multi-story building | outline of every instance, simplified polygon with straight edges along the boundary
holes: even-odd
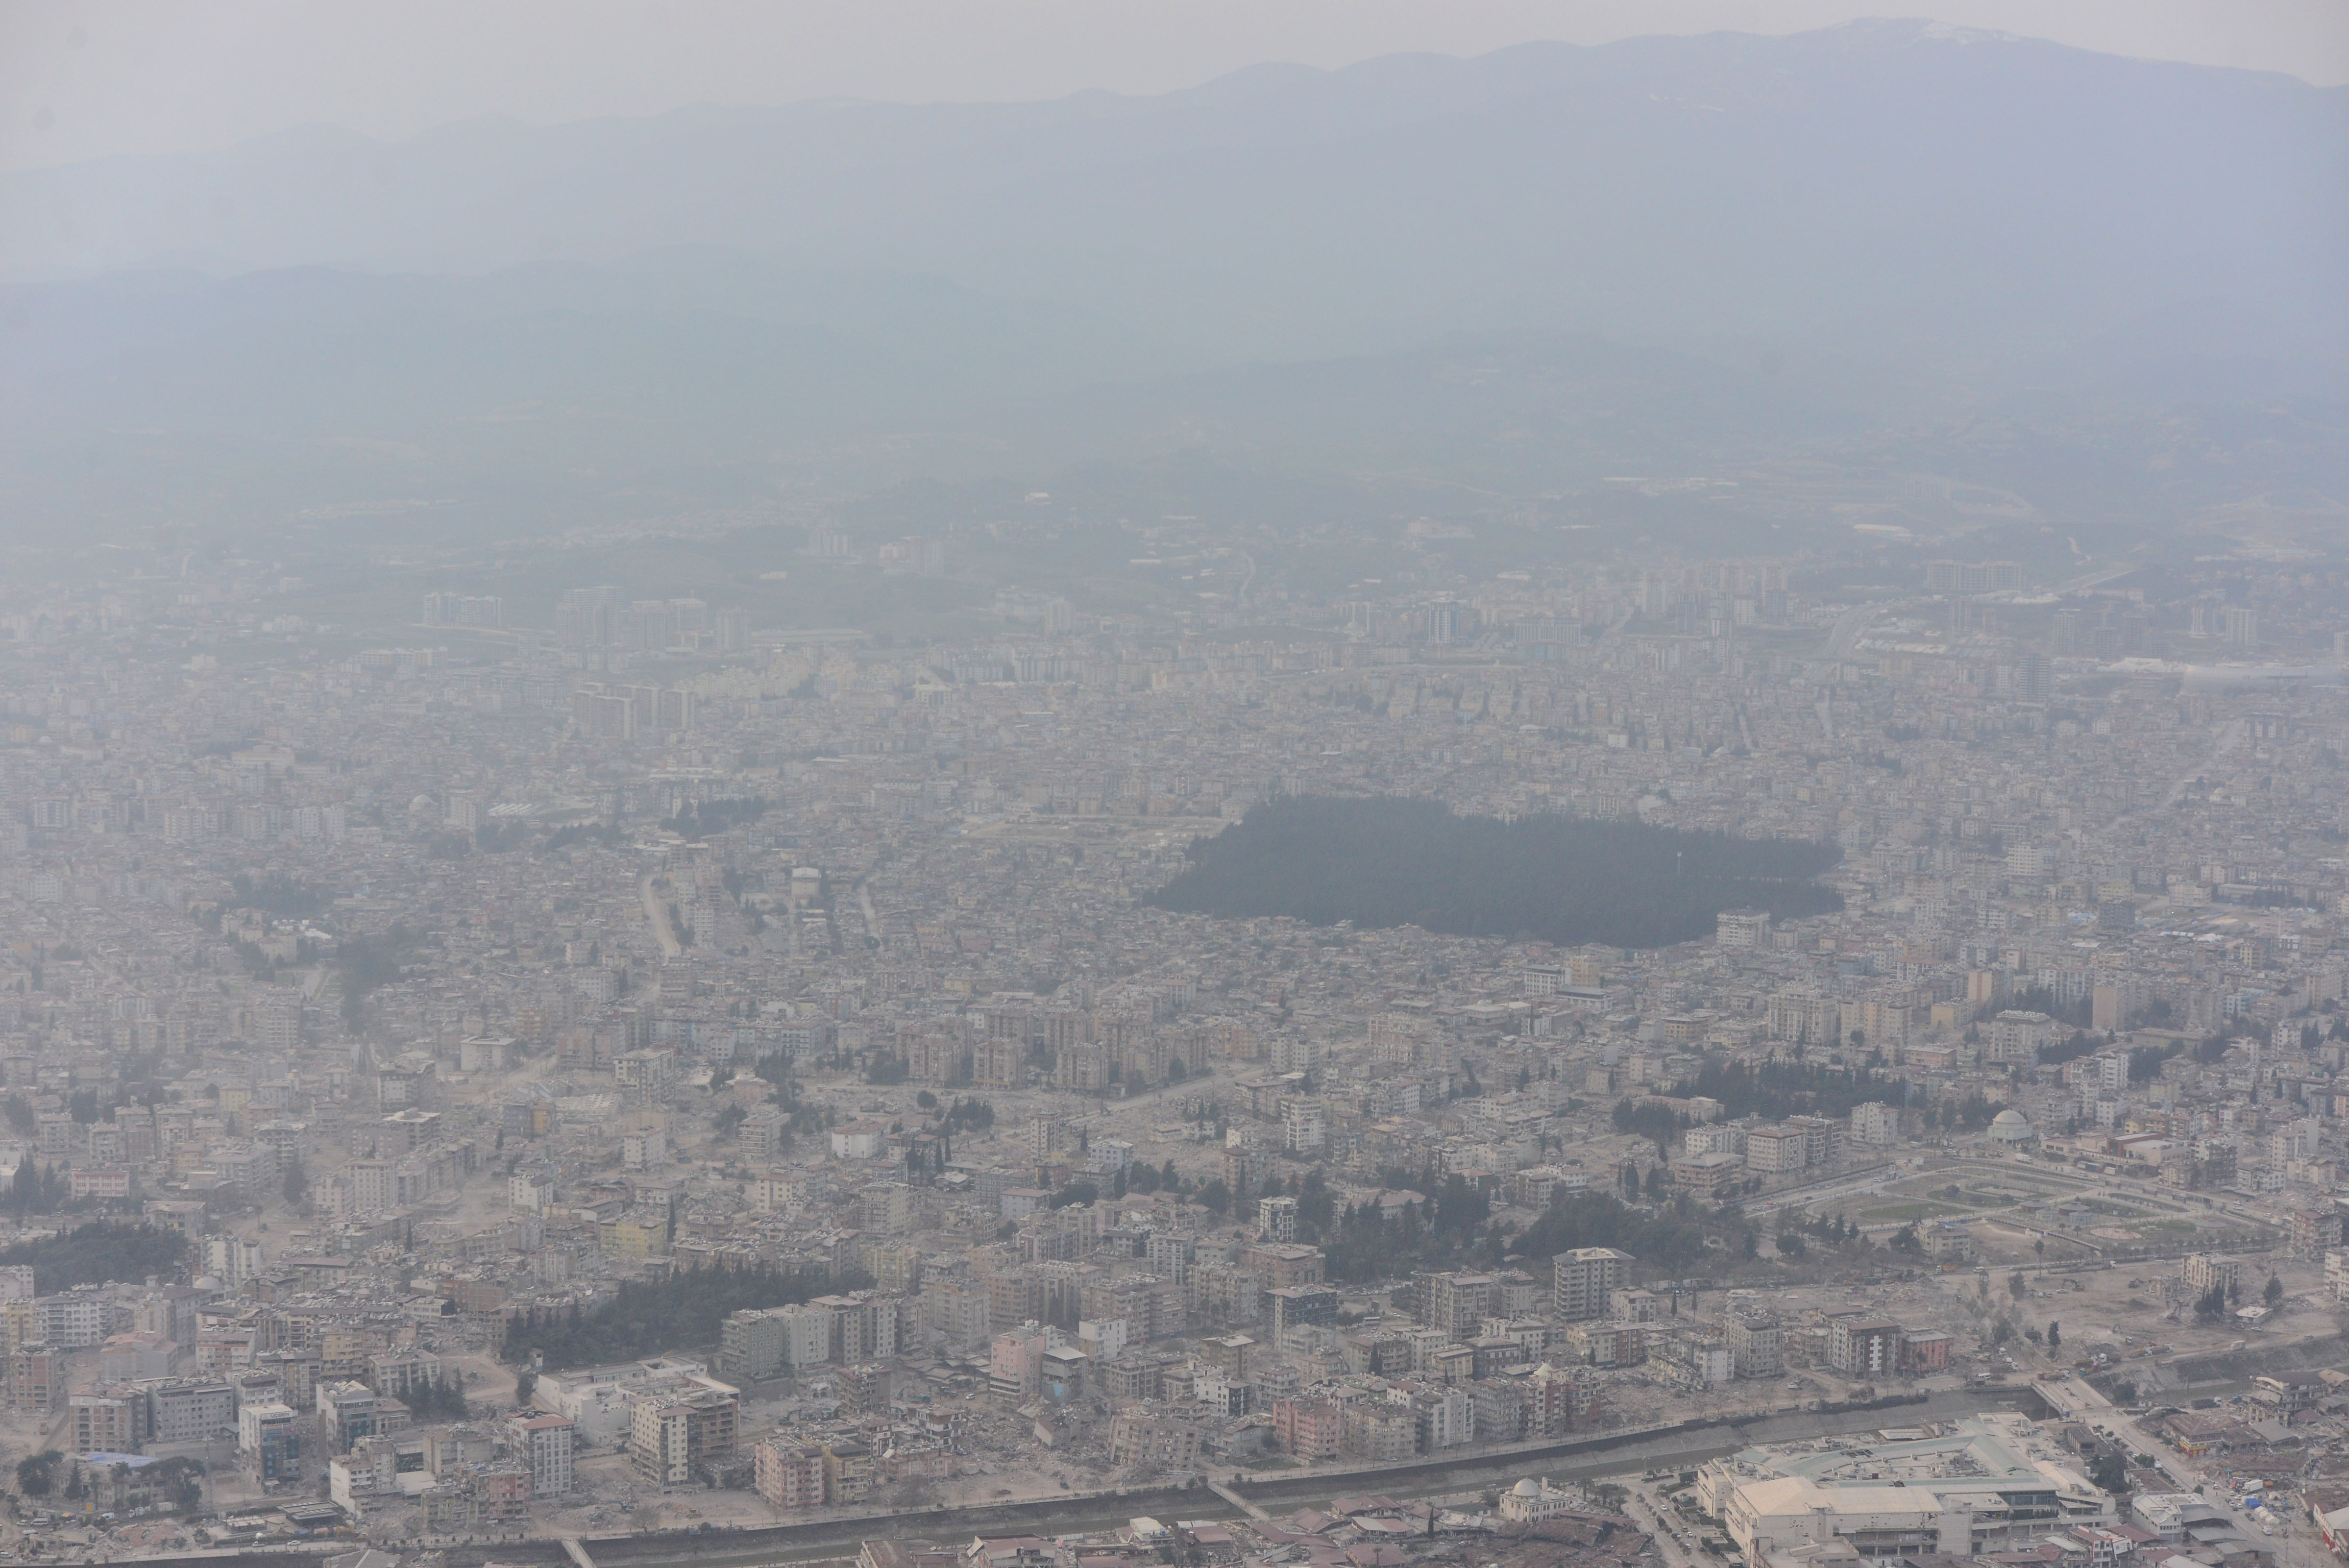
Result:
[[[1342,1449],[1342,1422],[1340,1406],[1328,1400],[1291,1397],[1275,1400],[1272,1412],[1276,1436],[1283,1454],[1309,1464],[1338,1458]]]
[[[1673,1158],[1670,1167],[1673,1184],[1695,1196],[1712,1198],[1719,1195],[1744,1179],[1744,1164],[1740,1155],[1717,1150],[1683,1154]]]
[[[1493,1307],[1497,1284],[1490,1274],[1459,1272],[1419,1276],[1416,1282],[1420,1294],[1419,1315],[1422,1322],[1458,1340],[1472,1336]]]
[[[61,1407],[67,1392],[66,1352],[63,1347],[37,1339],[16,1345],[9,1358],[8,1407],[16,1412],[47,1417]]]
[[[1995,1015],[1986,1037],[1986,1055],[1992,1061],[2028,1064],[2034,1060],[2039,1049],[2057,1044],[2062,1039],[2063,1026],[2045,1013],[2031,1011],[2008,1010]]]
[[[1296,1096],[1281,1101],[1281,1122],[1284,1151],[1292,1156],[1306,1158],[1317,1154],[1327,1141],[1327,1113],[1319,1099],[1305,1096]]]
[[[64,1349],[86,1348],[100,1344],[110,1331],[110,1301],[101,1287],[87,1286],[36,1299],[39,1336]]]
[[[1040,1391],[1047,1334],[1032,1322],[1018,1329],[1009,1330],[996,1335],[990,1345],[989,1376],[991,1392],[999,1398],[1016,1405],[1033,1399]]]
[[[1770,998],[1765,1010],[1765,1031],[1771,1038],[1806,1044],[1834,1045],[1841,1043],[1840,1004],[1835,997],[1818,992],[1796,989],[1778,992]]]
[[[1648,1329],[1638,1324],[1601,1321],[1575,1323],[1568,1331],[1566,1343],[1571,1353],[1586,1366],[1603,1367],[1637,1366],[1647,1358]]]
[[[736,1447],[740,1403],[733,1394],[708,1387],[685,1394],[649,1394],[638,1399],[631,1409],[630,1459],[638,1476],[656,1485],[683,1484],[699,1477],[706,1464],[730,1457]]]
[[[74,1433],[74,1450],[78,1453],[108,1452],[138,1453],[147,1438],[147,1400],[143,1390],[124,1385],[106,1385],[73,1392],[68,1397]]]
[[[1733,1376],[1743,1377],[1775,1377],[1785,1371],[1783,1328],[1777,1314],[1764,1309],[1734,1308],[1726,1315],[1724,1340],[1730,1354]]]
[[[274,1401],[243,1406],[238,1414],[239,1452],[254,1477],[265,1487],[299,1480],[303,1478],[297,1414],[289,1407]]]
[[[329,1448],[337,1450],[347,1449],[357,1438],[378,1434],[378,1397],[365,1384],[349,1380],[320,1381],[314,1395]]]
[[[2199,1252],[2187,1255],[2181,1262],[2181,1277],[2189,1294],[2198,1299],[2208,1294],[2214,1289],[2230,1300],[2240,1291],[2243,1264],[2239,1260]]]
[[[1192,1469],[1198,1462],[1201,1433],[1194,1422],[1171,1411],[1144,1406],[1120,1410],[1112,1420],[1108,1441],[1110,1466],[1145,1474]]]
[[[1527,1431],[1529,1436],[1555,1436],[1591,1426],[1602,1409],[1604,1384],[1599,1373],[1588,1366],[1544,1364],[1528,1378]]]
[[[850,1505],[865,1501],[879,1474],[873,1453],[868,1445],[844,1438],[826,1438],[820,1445],[826,1503]]]
[[[394,1168],[391,1161],[377,1158],[363,1158],[349,1161],[345,1173],[349,1184],[351,1211],[354,1217],[363,1219],[387,1215],[394,1211]]]
[[[1278,1288],[1264,1293],[1270,1310],[1275,1343],[1284,1343],[1290,1330],[1305,1326],[1335,1327],[1339,1297],[1336,1289],[1320,1285]]]
[[[160,1445],[212,1441],[239,1429],[236,1392],[223,1380],[190,1379],[149,1386],[149,1423],[153,1441]]]
[[[1853,1143],[1875,1147],[1889,1147],[1899,1142],[1899,1115],[1896,1107],[1878,1103],[1869,1103],[1854,1107],[1850,1118],[1850,1137]]]
[[[677,1053],[665,1049],[645,1049],[622,1054],[614,1060],[616,1082],[625,1100],[632,1106],[646,1107],[670,1104],[674,1100],[677,1082]]]
[[[533,1496],[561,1495],[572,1490],[576,1423],[558,1415],[539,1414],[518,1417],[512,1424],[512,1444],[517,1456],[528,1467]]]
[[[2289,1242],[2293,1251],[2312,1256],[2327,1249],[2338,1247],[2344,1239],[2344,1219],[2338,1209],[2320,1209],[2303,1205],[2293,1208],[2287,1216]]]
[[[2077,1526],[2109,1527],[2117,1519],[2116,1500],[2094,1487],[2037,1424],[2019,1416],[1981,1415],[1954,1423],[1954,1430],[1930,1438],[1872,1443],[1861,1460],[1837,1450],[1748,1449],[1706,1465],[1698,1482],[1699,1505],[1717,1513],[1752,1562],[1807,1547],[1846,1544],[1866,1560],[1929,1553],[1979,1556]]]
[[[792,1511],[821,1506],[825,1502],[823,1451],[820,1446],[776,1438],[761,1441],[752,1449],[753,1486],[759,1496],[778,1511]]]
[[[1557,1255],[1553,1261],[1553,1309],[1557,1316],[1568,1320],[1597,1318],[1607,1313],[1611,1292],[1629,1283],[1629,1266],[1635,1261],[1631,1255],[1613,1248],[1579,1248]]]
[[[1402,1463],[1418,1452],[1418,1427],[1410,1409],[1396,1405],[1358,1401],[1347,1404],[1341,1411],[1341,1449],[1345,1457],[1379,1464]]]
[[[1828,1324],[1828,1356],[1830,1365],[1837,1370],[1851,1376],[1875,1376],[1894,1374],[1900,1365],[1901,1328],[1889,1321],[1839,1316]]]
[[[411,1349],[384,1351],[369,1357],[369,1383],[377,1394],[413,1405],[440,1383],[442,1376],[439,1357]]]
[[[1811,1137],[1807,1128],[1794,1125],[1749,1127],[1746,1134],[1745,1162],[1748,1168],[1760,1174],[1779,1174],[1802,1169],[1808,1164]]]
[[[1940,1331],[1912,1333],[1903,1330],[1900,1343],[1900,1368],[1905,1373],[1917,1376],[1928,1376],[1948,1369],[1955,1343],[1952,1335]]]
[[[1281,1244],[1260,1242],[1243,1248],[1239,1267],[1258,1276],[1268,1289],[1321,1284],[1325,1279],[1326,1259],[1319,1248],[1302,1244]]]
[[[770,1309],[743,1309],[730,1314],[722,1323],[720,1345],[715,1366],[720,1375],[737,1380],[758,1380],[774,1377],[788,1365],[788,1321],[781,1312]]]

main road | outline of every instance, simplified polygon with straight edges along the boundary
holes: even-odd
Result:
[[[1577,1481],[1661,1469],[1681,1469],[1754,1444],[1910,1424],[1920,1419],[1951,1417],[2030,1397],[2019,1387],[1960,1389],[1934,1395],[1926,1403],[1868,1410],[1775,1412],[1702,1428],[1495,1447],[1392,1466],[1228,1477],[1224,1487],[1152,1488],[993,1505],[878,1513],[800,1522],[773,1529],[590,1538],[579,1543],[599,1568],[750,1568],[854,1555],[863,1541],[878,1536],[957,1539],[978,1533],[1067,1534],[1115,1528],[1143,1513],[1161,1518],[1240,1521],[1258,1510],[1278,1517],[1294,1508],[1347,1494],[1379,1493],[1409,1501],[1503,1487],[1527,1474]],[[474,1568],[489,1561],[564,1568],[573,1562],[563,1541],[551,1537],[451,1547],[445,1552],[450,1568]]]

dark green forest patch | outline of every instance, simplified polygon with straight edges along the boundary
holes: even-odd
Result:
[[[1437,802],[1391,798],[1299,797],[1261,805],[1219,836],[1192,844],[1187,868],[1145,900],[1156,908],[1222,917],[1288,917],[1323,926],[1344,921],[1376,928],[1412,924],[1446,934],[1650,949],[1706,936],[1722,910],[1749,907],[1794,919],[1840,909],[1841,896],[1812,881],[1839,857],[1835,846],[1806,841],[1755,839],[1652,826],[1636,822],[1541,815],[1513,820],[1456,815]]]

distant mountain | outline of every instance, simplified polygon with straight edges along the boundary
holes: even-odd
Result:
[[[1043,104],[915,107],[829,102],[769,109],[699,109],[538,130],[483,120],[389,145],[332,130],[292,131],[213,156],[109,161],[0,179],[0,267],[47,273],[183,264],[225,272],[305,265],[381,271],[484,272],[550,262],[611,263],[662,245],[719,245],[826,274],[921,274],[992,298],[1044,301],[1175,349],[1191,363],[1375,352],[1458,332],[1573,331],[1850,365],[1930,362],[1960,378],[2046,360],[2052,346],[2255,311],[2272,337],[2330,365],[2349,329],[2349,94],[2269,75],[2140,62],[1918,23],[1882,21],[1779,38],[1724,34],[1580,47],[1534,44],[1469,60],[1399,56],[1334,72],[1266,67],[1158,99],[1088,94]],[[2125,346],[2152,362],[2174,358],[2158,340]]]
[[[718,444],[767,444],[963,418],[982,403],[1056,394],[1086,380],[1145,374],[1183,361],[1116,323],[1078,308],[988,298],[936,278],[790,269],[726,252],[670,251],[612,265],[543,263],[481,275],[383,275],[314,266],[250,273],[222,279],[175,270],[0,287],[0,423],[21,433],[109,424],[227,433],[262,428],[282,436],[365,433],[406,437],[454,422],[575,417],[617,429],[641,422],[694,426]]]
[[[1865,422],[1750,371],[1584,336],[1519,332],[1329,360],[1197,368],[1192,355],[1081,308],[998,299],[929,277],[794,270],[705,248],[601,265],[544,263],[478,276],[388,275],[307,266],[215,279],[181,271],[0,287],[0,472],[57,496],[146,483],[158,490],[285,481],[290,469],[354,468],[429,491],[624,483],[664,472],[672,489],[740,488],[744,469],[852,486],[917,474],[973,475],[1196,450],[1301,472],[1422,473],[1533,490],[1646,463],[1674,471]]]
[[[2305,491],[2333,494],[2349,450],[2349,94],[2267,75],[2137,62],[1916,23],[1879,22],[1776,39],[1733,35],[1516,48],[1473,60],[1400,56],[1335,72],[1267,67],[1159,99],[1089,94],[1044,104],[920,107],[831,103],[531,128],[478,121],[390,145],[330,130],[285,133],[214,156],[114,161],[0,179],[1,529],[42,531],[60,517],[214,524],[357,516],[427,500],[447,529],[662,515],[890,490],[889,506],[967,501],[960,485],[1107,466],[1101,505],[1119,516],[1176,472],[1244,488],[1247,507],[1433,508],[1436,495],[1541,498],[1621,475],[1727,475],[1760,457],[1949,475],[2023,492],[2050,515],[2136,525]],[[1722,506],[1617,493],[1590,515],[1728,535],[1752,522]]]

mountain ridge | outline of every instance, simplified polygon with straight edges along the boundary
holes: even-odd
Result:
[[[2133,60],[1909,22],[1877,22],[1780,37],[1725,33],[1582,46],[1528,43],[1474,58],[1391,55],[1336,70],[1261,67],[1156,98],[1092,93],[1012,105],[825,103],[688,109],[542,128],[483,118],[388,143],[340,133],[285,132],[220,154],[104,162],[0,178],[0,264],[18,274],[107,270],[164,256],[210,258],[228,272],[311,264],[366,271],[489,272],[544,259],[614,263],[659,240],[735,247],[797,265],[938,274],[979,293],[1071,303],[1230,358],[1381,350],[1447,330],[1528,327],[1652,337],[1678,332],[1861,331],[1868,312],[1993,284],[2005,295],[1940,334],[1949,340],[2148,310],[2204,295],[2299,314],[2329,344],[2349,337],[2338,289],[2349,221],[2325,195],[2349,184],[2349,92],[2256,72]]]

